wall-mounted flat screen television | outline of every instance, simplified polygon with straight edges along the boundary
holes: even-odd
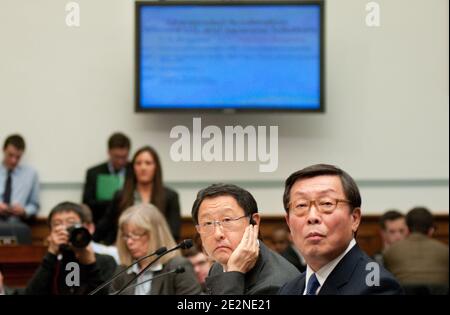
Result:
[[[185,1],[136,2],[136,36],[135,105],[136,111],[157,111],[166,110],[179,112],[192,110],[271,111],[303,111],[324,112],[324,1],[252,1],[247,2],[223,1]]]

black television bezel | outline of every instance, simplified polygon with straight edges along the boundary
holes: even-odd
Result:
[[[135,108],[135,112],[140,113],[239,113],[325,113],[325,19],[325,11],[324,0],[309,0],[305,1],[297,0],[284,0],[280,1],[272,0],[251,0],[239,1],[233,0],[227,1],[207,0],[203,1],[195,0],[191,1],[187,0],[180,0],[176,1],[136,1],[135,4],[135,63],[134,90]],[[140,104],[140,86],[139,82],[140,74],[140,17],[139,19],[140,8],[144,6],[181,6],[184,5],[199,5],[204,6],[227,5],[233,6],[246,5],[319,5],[320,11],[320,105],[318,109],[307,109],[271,108],[192,108],[143,108]]]

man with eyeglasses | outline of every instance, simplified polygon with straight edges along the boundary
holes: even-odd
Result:
[[[401,294],[402,290],[394,277],[381,266],[365,254],[356,243],[355,236],[361,220],[361,199],[358,187],[352,178],[344,171],[332,165],[320,164],[307,167],[290,175],[286,181],[283,201],[286,212],[285,218],[290,229],[294,243],[302,254],[307,264],[307,268],[305,272],[282,287],[279,294],[302,295],[350,295],[373,294]]]
[[[237,186],[229,184],[214,184],[202,190],[198,193],[192,209],[192,217],[202,241],[203,248],[210,258],[215,261],[206,280],[206,290],[208,294],[219,295],[228,294],[241,295],[276,294],[282,285],[299,274],[296,268],[285,259],[267,247],[262,241],[258,240],[260,219],[256,201],[249,192]]]
[[[89,230],[88,221],[85,210],[78,204],[70,202],[63,202],[54,207],[49,214],[48,219],[50,234],[47,239],[49,244],[48,252],[45,256],[41,264],[28,284],[25,290],[25,294],[30,295],[79,295],[86,294],[110,278],[113,274],[117,266],[112,256],[99,254],[95,253],[91,243],[83,248],[77,248],[73,247],[69,240],[69,233],[67,229],[72,226],[80,224]],[[102,293],[107,294],[107,288]]]

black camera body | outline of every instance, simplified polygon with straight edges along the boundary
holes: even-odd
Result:
[[[73,247],[78,248],[84,248],[88,246],[92,239],[92,237],[90,233],[87,228],[80,224],[75,224],[75,225],[68,227],[67,230],[69,234],[69,242]]]

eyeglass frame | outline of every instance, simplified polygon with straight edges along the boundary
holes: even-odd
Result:
[[[208,221],[202,224],[199,224],[195,225],[197,232],[202,235],[210,235],[214,233],[216,228],[216,225],[218,225],[222,227],[224,230],[223,223],[225,220],[229,220],[225,222],[235,222],[243,218],[247,217],[250,219],[252,215],[253,214],[248,214],[237,218],[226,218],[222,220],[218,220]],[[206,223],[212,223],[213,228],[214,227],[210,233],[203,233],[201,232],[201,228],[205,226]]]
[[[125,234],[125,233],[121,236],[122,240],[126,242],[130,239],[134,241],[140,240],[143,236],[147,235],[147,232],[144,232],[140,234],[132,233]]]
[[[309,204],[307,209],[304,214],[300,215],[301,216],[307,215],[306,214],[310,211],[313,204],[318,212],[326,214],[330,214],[334,212],[337,209],[339,202],[344,202],[349,204],[350,205],[352,204],[351,201],[344,199],[335,198],[327,197],[328,198],[334,200],[336,203],[333,209],[331,210],[326,211],[322,210],[320,206],[316,203],[319,199],[310,200],[308,199],[299,199],[301,200],[309,201],[308,202]],[[289,211],[295,214],[295,208],[292,208],[292,204],[295,202],[293,201],[289,203]],[[296,199],[296,200],[300,200],[298,199]]]
[[[76,225],[81,225],[84,223],[80,220],[76,220],[72,221],[73,220],[69,220],[65,221],[63,220],[60,222],[50,222],[50,229],[54,229],[60,226],[70,227]]]

